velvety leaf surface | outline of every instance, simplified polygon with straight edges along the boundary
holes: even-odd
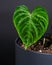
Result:
[[[48,26],[48,15],[46,9],[41,6],[36,7],[32,12],[31,14],[29,11],[29,9],[24,5],[20,5],[22,6],[18,6],[15,10],[13,15],[13,19],[14,25],[22,41],[25,46],[25,48],[26,48],[33,44],[34,43],[36,43],[42,36],[45,32]]]

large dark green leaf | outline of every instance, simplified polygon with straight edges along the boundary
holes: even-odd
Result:
[[[36,7],[31,14],[28,9],[25,5],[20,5],[22,6],[18,6],[15,10],[14,12],[13,19],[14,25],[22,41],[25,46],[25,48],[26,48],[33,44],[34,43],[36,43],[42,36],[45,32],[48,26],[48,15],[46,9],[40,6]]]

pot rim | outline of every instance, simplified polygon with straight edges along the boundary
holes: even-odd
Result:
[[[34,53],[42,55],[52,55],[51,53],[43,53],[35,51],[26,50],[22,48],[21,48],[19,44],[17,44],[17,41],[16,43],[18,36],[15,41],[15,43],[18,47],[24,51],[27,51],[31,53]]]

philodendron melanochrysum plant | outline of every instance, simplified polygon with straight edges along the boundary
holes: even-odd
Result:
[[[13,19],[14,25],[18,33],[18,34],[22,41],[25,47],[25,49],[26,49],[31,45],[35,43],[42,37],[46,30],[48,26],[48,16],[47,12],[45,8],[41,6],[37,6],[32,12],[33,13],[30,13],[28,8],[24,5],[20,5],[22,6],[18,6],[15,10],[13,15]]]

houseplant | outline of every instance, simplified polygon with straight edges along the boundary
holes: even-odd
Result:
[[[50,53],[39,53],[43,51],[41,50],[43,49],[44,49],[44,47],[47,48],[47,44],[45,42],[45,38],[43,36],[45,32],[46,32],[48,25],[48,16],[47,12],[45,8],[41,6],[36,7],[33,11],[34,12],[30,13],[29,12],[28,8],[24,5],[20,5],[22,6],[18,6],[15,10],[13,16],[13,22],[15,27],[17,31],[19,36],[18,37],[15,43],[15,46],[16,50],[15,48],[16,55],[15,53],[16,57],[15,55],[16,59],[15,57],[16,61],[15,59],[16,63],[15,61],[16,65],[52,65],[52,60],[51,62],[52,58],[52,54]],[[38,42],[41,38],[42,40],[42,36],[43,37],[43,41],[44,42],[40,43],[41,47],[42,48],[40,51],[40,49],[38,49],[38,52],[37,49],[38,48],[39,48],[39,41],[38,43],[37,40]],[[35,52],[33,47],[33,52],[32,49],[32,45],[36,48]],[[46,38],[48,41],[50,40]],[[36,46],[38,45],[38,46],[37,48]],[[43,47],[42,46],[43,44]]]

